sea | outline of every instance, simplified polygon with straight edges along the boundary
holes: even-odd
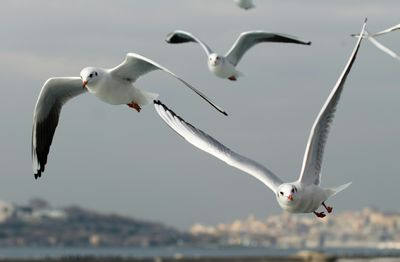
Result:
[[[129,248],[125,247],[119,248],[90,247],[86,248],[58,247],[0,247],[0,259],[54,259],[70,257],[80,258],[78,257],[115,258],[155,259],[160,258],[174,258],[178,259],[185,258],[207,258],[260,257],[287,257],[304,250],[304,249],[253,247],[178,247],[174,246],[172,247],[157,247],[135,248]],[[367,257],[400,257],[400,250],[392,249],[354,248],[336,249],[338,248],[326,248],[322,249],[306,249],[310,251],[324,252],[325,254],[334,255],[340,257],[352,257],[356,256]]]

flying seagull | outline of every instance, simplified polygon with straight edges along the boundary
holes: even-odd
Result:
[[[226,78],[232,81],[236,81],[239,76],[244,75],[235,69],[237,65],[246,51],[256,44],[263,42],[274,42],[291,43],[307,45],[311,45],[311,42],[302,41],[296,37],[284,34],[261,31],[249,31],[241,33],[229,51],[223,56],[216,53],[207,45],[197,37],[188,32],[177,30],[168,34],[166,40],[167,43],[174,44],[192,42],[197,42],[206,52],[208,59],[208,68],[213,74],[221,78]]]
[[[318,217],[325,217],[325,212],[316,212],[321,205],[331,214],[333,208],[324,204],[327,199],[348,187],[351,183],[345,184],[335,188],[324,188],[320,186],[322,161],[323,157],[324,149],[329,131],[344,85],[346,79],[355,60],[362,38],[359,38],[351,56],[345,68],[313,124],[305,153],[301,172],[298,180],[290,183],[284,183],[281,179],[268,169],[262,165],[252,160],[233,151],[219,142],[215,139],[178,116],[159,101],[154,101],[155,108],[160,117],[175,131],[191,144],[223,161],[229,165],[237,168],[245,172],[259,180],[273,191],[279,204],[284,210],[294,213],[308,213],[312,212]],[[364,33],[365,23],[364,23],[361,33]]]
[[[400,30],[400,24],[397,25],[396,25],[387,29],[383,30],[373,34],[370,34],[367,30],[363,35],[363,37],[367,39],[374,45],[379,49],[395,59],[400,60],[400,55],[396,53],[381,43],[375,38],[391,32],[398,30]],[[360,36],[357,34],[352,34],[351,36],[356,37]]]
[[[237,4],[236,5],[243,9],[247,10],[250,9],[255,8],[255,5],[254,5],[252,0],[235,0],[233,1]]]
[[[158,97],[158,94],[150,93],[137,88],[132,84],[141,76],[155,70],[162,70],[173,76],[199,95],[220,112],[227,115],[225,111],[216,105],[203,94],[185,81],[167,69],[147,58],[135,53],[128,53],[124,61],[119,65],[111,69],[107,69],[92,67],[86,67],[80,73],[80,77],[54,77],[47,80],[41,90],[35,106],[33,118],[32,141],[32,151],[33,171],[35,178],[40,177],[45,168],[47,162],[47,158],[62,107],[68,100],[89,91],[101,100],[112,105],[119,105],[124,104],[139,112],[143,106],[151,102]]]

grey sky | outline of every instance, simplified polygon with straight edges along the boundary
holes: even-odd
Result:
[[[297,180],[311,125],[348,59],[355,42],[349,35],[360,31],[365,16],[369,18],[367,27],[370,32],[378,31],[399,23],[400,1],[350,0],[325,1],[256,0],[257,9],[244,11],[235,6],[232,0],[70,1],[2,1],[0,12],[0,72],[3,94],[0,99],[2,181],[0,185],[0,199],[22,203],[34,196],[43,197],[55,205],[78,204],[105,212],[117,212],[145,219],[160,221],[184,229],[196,222],[211,224],[229,221],[252,214],[261,217],[282,212],[270,190],[253,178],[196,149],[179,137],[160,120],[150,104],[140,114],[123,106],[111,106],[90,95],[85,95],[70,102],[64,107],[50,153],[46,173],[36,182],[32,175],[30,149],[33,108],[42,85],[50,76],[77,76],[84,66],[114,67],[123,60],[127,52],[135,52],[156,60],[204,92],[231,115],[224,118],[183,85],[163,72],[152,73],[140,79],[136,86],[160,94],[160,99],[189,122],[204,130],[232,149],[265,165],[286,181]],[[400,93],[400,63],[365,41],[346,84],[328,141],[324,157],[322,185],[330,187],[353,181],[353,186],[329,201],[336,211],[361,208],[368,205],[380,206],[384,209],[399,209],[398,203],[400,178],[399,174],[400,122],[398,117]],[[224,54],[242,31],[257,29],[291,34],[313,42],[312,46],[273,44],[260,44],[249,51],[237,67],[245,76],[236,82],[219,79],[208,72],[204,51],[195,44],[169,45],[164,42],[165,35],[175,29],[187,30],[198,36],[218,52]],[[400,33],[395,32],[379,38],[384,44],[400,53]]]

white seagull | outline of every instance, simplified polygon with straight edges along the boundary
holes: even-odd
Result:
[[[255,8],[255,6],[252,0],[235,0],[233,1],[237,4],[236,5],[243,9],[247,10],[250,9]]]
[[[197,42],[206,52],[208,59],[208,68],[212,73],[221,78],[226,78],[235,82],[239,76],[244,75],[235,68],[246,51],[256,44],[263,42],[277,42],[301,44],[310,46],[311,42],[302,41],[296,37],[284,34],[261,31],[250,31],[241,33],[229,51],[223,56],[216,53],[202,41],[191,33],[179,30],[177,30],[168,34],[166,40],[167,43],[174,44],[190,42]]]
[[[237,168],[245,172],[259,180],[272,190],[276,196],[278,203],[284,210],[294,213],[308,213],[313,212],[316,216],[321,218],[325,216],[325,212],[316,212],[321,205],[326,209],[328,213],[332,213],[332,208],[324,204],[327,199],[348,187],[351,183],[345,184],[336,188],[324,188],[320,186],[322,161],[325,146],[328,134],[339,100],[346,79],[355,60],[362,38],[359,38],[351,56],[345,68],[313,124],[305,153],[301,172],[298,180],[290,183],[285,183],[277,176],[264,166],[254,161],[231,150],[206,133],[188,123],[169,109],[159,101],[154,102],[156,110],[162,119],[175,131],[191,144],[223,161],[229,165]],[[362,33],[364,32],[365,22],[362,28]]]
[[[88,91],[93,94],[101,100],[112,105],[118,105],[125,104],[139,112],[143,106],[151,102],[158,97],[158,94],[146,92],[135,87],[133,84],[139,77],[149,72],[156,70],[161,70],[166,72],[176,78],[199,95],[223,114],[227,115],[224,110],[219,107],[199,91],[182,79],[167,69],[147,58],[134,53],[128,53],[124,61],[119,65],[111,69],[107,69],[92,67],[86,67],[80,73],[80,77],[54,77],[47,80],[41,90],[35,106],[33,118],[32,141],[32,152],[33,170],[35,178],[40,177],[45,168],[50,147],[59,119],[60,112],[63,105],[70,99]]]
[[[394,26],[376,33],[372,34],[370,34],[367,30],[364,34],[363,37],[367,39],[374,45],[379,49],[395,59],[400,60],[400,55],[396,53],[381,43],[377,40],[376,41],[376,37],[378,37],[393,31],[400,30],[400,24]],[[360,35],[356,34],[352,34],[353,37],[357,37]]]

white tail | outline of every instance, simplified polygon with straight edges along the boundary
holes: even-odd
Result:
[[[134,92],[135,102],[139,104],[141,106],[143,106],[151,103],[158,98],[159,94],[149,92],[135,88],[134,87]]]
[[[333,196],[342,191],[352,184],[352,182],[349,182],[349,183],[339,186],[338,187],[329,189],[330,193],[330,196]]]

